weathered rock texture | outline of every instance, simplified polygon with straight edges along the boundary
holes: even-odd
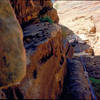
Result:
[[[73,31],[71,36],[67,38],[70,40],[76,39],[77,37],[78,42],[78,46],[76,43],[76,47],[74,44],[74,54],[75,58],[80,59],[80,55],[82,57],[84,61],[83,61],[86,67],[89,74],[90,80],[92,78],[97,81],[91,81],[93,83],[92,85],[95,91],[96,97],[97,95],[97,100],[100,100],[100,66],[99,68],[100,64],[100,12],[99,14],[100,8],[100,1],[86,1],[88,0],[81,1],[83,0],[79,1],[72,2],[70,1],[61,1],[57,0],[59,1],[55,2],[55,7],[58,11],[58,12],[60,23],[61,24],[67,27]],[[79,49],[80,47],[80,51]]]
[[[26,72],[25,52],[24,47],[22,40],[23,37],[21,28],[20,27],[19,23],[18,23],[13,11],[13,10],[10,5],[10,3],[6,0],[0,0],[0,88],[12,85],[16,83],[21,81],[24,76]]]
[[[53,24],[58,22],[58,18],[56,10],[54,9],[52,4],[50,0],[10,0],[11,3],[15,12],[17,18],[20,24],[27,24],[31,22],[31,25],[27,26],[28,27],[23,28],[24,39],[24,44],[26,51],[26,59],[27,67],[26,76],[25,73],[25,54],[22,41],[22,32],[19,25],[15,18],[14,14],[12,14],[12,8],[10,13],[9,9],[7,9],[8,1],[4,0],[5,1],[0,1],[2,9],[0,17],[0,22],[3,27],[4,25],[4,29],[2,26],[0,29],[6,33],[4,35],[0,33],[1,41],[0,43],[1,49],[0,48],[2,55],[0,55],[0,65],[2,65],[0,70],[1,72],[0,76],[0,81],[3,85],[12,83],[16,82],[20,80],[24,77],[24,79],[18,84],[14,86],[11,86],[7,88],[3,88],[0,92],[0,99],[56,99],[57,96],[61,94],[63,86],[63,81],[66,74],[67,69],[67,63],[66,59],[72,57],[73,53],[73,49],[69,44],[67,41],[63,41],[62,34],[62,32],[60,26],[56,24]],[[55,22],[51,24],[52,23],[44,22],[40,22],[40,19],[43,18],[47,17],[48,16]],[[2,12],[5,10],[6,17],[2,16],[4,13]],[[4,75],[7,77],[1,77],[3,74],[1,73],[5,73]],[[14,16],[14,21],[12,16],[10,17],[9,18],[10,14]],[[2,3],[5,3],[5,9]],[[4,50],[2,50],[2,44],[4,44],[3,47]],[[2,19],[4,20],[2,23]]]
[[[64,99],[69,100],[92,100],[91,96],[90,87],[87,80],[87,75],[85,71],[84,73],[83,67],[80,61],[73,59],[74,60],[69,60],[68,63],[68,69],[67,67],[68,71],[67,76],[65,80],[65,81],[64,85],[65,84],[63,92],[64,92],[61,96],[60,100],[61,99],[62,99],[66,100]]]
[[[0,90],[4,93],[5,93],[7,98],[12,99],[10,98],[25,99],[54,99],[59,95],[60,95],[62,90],[64,77],[66,73],[66,67],[67,69],[66,62],[66,58],[70,58],[71,57],[73,53],[73,49],[69,46],[68,42],[65,42],[65,47],[63,44],[62,36],[61,32],[61,28],[57,25],[55,24],[51,24],[46,22],[44,23],[40,23],[32,25],[29,26],[24,29],[24,42],[27,53],[27,72],[25,77],[21,82],[20,84],[14,87],[9,87],[11,88]],[[8,92],[11,91],[13,92]]]
[[[20,23],[21,24],[30,23],[30,22],[32,23],[36,23],[40,22],[40,18],[45,17],[43,16],[48,16],[55,22],[53,23],[58,23],[58,18],[57,11],[53,8],[53,4],[52,4],[51,0],[10,0],[13,7],[15,11],[17,17]]]

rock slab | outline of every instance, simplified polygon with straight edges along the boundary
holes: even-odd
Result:
[[[26,60],[24,47],[22,39],[23,39],[22,31],[20,26],[19,23],[18,23],[12,8],[8,0],[0,0],[0,88],[1,88],[12,85],[16,83],[21,81],[23,78],[26,72]]]
[[[68,42],[65,43],[65,47],[63,44],[61,29],[59,25],[47,23],[46,22],[44,23],[40,23],[28,26],[29,27],[24,28],[24,44],[26,49],[27,55],[27,70],[25,78],[22,80],[20,84],[13,87],[10,87],[7,89],[0,90],[7,96],[4,98],[12,99],[10,98],[19,99],[56,99],[57,96],[61,94],[63,86],[63,83],[64,77],[66,74],[67,67],[66,64],[66,58],[67,58],[71,57],[73,52],[72,53],[70,52],[74,50],[69,46]],[[8,92],[11,91],[13,92]]]

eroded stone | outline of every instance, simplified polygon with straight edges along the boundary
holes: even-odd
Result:
[[[27,38],[29,34],[30,35],[33,36],[33,37],[34,38],[29,38],[31,39],[31,42],[27,44],[25,39],[24,40],[24,44],[26,48],[27,56],[27,72],[25,78],[21,81],[22,82],[18,85],[10,88],[14,90],[12,94],[8,94],[10,95],[15,94],[15,99],[17,96],[18,100],[19,98],[30,99],[56,99],[57,96],[61,94],[63,86],[63,83],[64,77],[66,74],[67,67],[66,64],[66,58],[67,56],[67,58],[72,56],[72,52],[70,56],[70,53],[66,56],[66,52],[69,47],[66,47],[69,45],[66,40],[66,45],[64,48],[61,31],[61,27],[55,24],[43,23],[38,23],[38,26],[37,24],[29,26],[24,29],[25,31],[25,37],[23,38]],[[40,30],[41,28],[41,31],[45,29],[46,27],[48,36],[44,33],[42,33],[41,37],[35,38],[34,37],[35,36],[37,36],[37,34],[41,34]],[[43,38],[45,37],[47,38],[40,41],[38,39],[38,43],[39,44],[33,42],[35,41],[39,38],[39,39]],[[27,45],[28,45],[30,44],[30,45],[27,49]],[[34,28],[35,29],[37,30],[34,31]],[[70,52],[70,48],[68,52]],[[37,44],[37,46],[33,46],[36,45]],[[19,93],[20,97],[18,95]],[[27,34],[26,32],[27,30]],[[7,88],[6,90],[8,90]],[[32,31],[33,30],[33,33]],[[34,48],[36,49],[33,49]]]
[[[16,84],[16,83],[21,81],[23,78],[26,72],[26,60],[24,47],[22,39],[23,39],[22,31],[18,22],[14,14],[13,9],[12,10],[10,3],[6,0],[1,1],[3,0],[1,0],[0,3],[0,88],[6,87],[12,85]]]

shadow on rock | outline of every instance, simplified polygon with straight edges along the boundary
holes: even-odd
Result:
[[[87,43],[90,42],[86,39],[87,40],[83,40],[78,36],[80,35],[75,34],[73,31],[66,27],[62,25],[61,24],[63,34],[65,34],[62,36],[66,36],[63,38],[65,38],[69,41],[70,45],[72,45],[74,49],[74,55],[72,59],[72,60],[67,59],[68,61],[67,70],[67,74],[65,78],[64,84],[63,91],[60,97],[60,99],[66,99],[66,98],[70,100],[91,100],[92,97],[91,94],[90,88],[84,72],[83,65],[85,65],[89,76],[89,79],[95,91],[95,93],[97,97],[98,100],[99,100],[100,96],[99,98],[100,91],[99,93],[100,85],[100,81],[99,83],[100,75],[100,67],[99,69],[100,61],[99,63],[100,56],[95,56],[95,54],[93,48]]]

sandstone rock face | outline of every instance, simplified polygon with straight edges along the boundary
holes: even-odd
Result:
[[[52,20],[56,23],[58,23],[58,16],[56,11],[53,7],[53,5],[51,1],[52,0],[10,0],[13,7],[15,11],[17,17],[20,23],[20,24],[31,23],[36,23],[40,22],[40,17],[43,17],[45,15],[51,17]]]
[[[54,99],[59,95],[60,95],[62,90],[64,77],[66,73],[66,67],[67,69],[66,62],[67,64],[66,59],[67,58],[71,57],[73,52],[70,54],[71,50],[72,52],[73,50],[69,45],[69,43],[64,41],[65,45],[63,45],[62,35],[61,33],[61,29],[58,25],[45,22],[46,23],[40,23],[32,25],[29,26],[24,29],[24,44],[26,49],[27,55],[27,72],[25,77],[21,82],[19,85],[6,89],[0,90],[3,91],[9,99],[13,98],[22,99]],[[9,90],[13,92],[8,92]]]
[[[23,36],[22,35],[22,31],[20,27],[19,23],[18,23],[13,11],[13,10],[10,5],[10,3],[6,0],[0,0],[0,88],[1,88],[12,85],[16,83],[21,81],[24,76],[26,72],[25,52],[22,40]]]

